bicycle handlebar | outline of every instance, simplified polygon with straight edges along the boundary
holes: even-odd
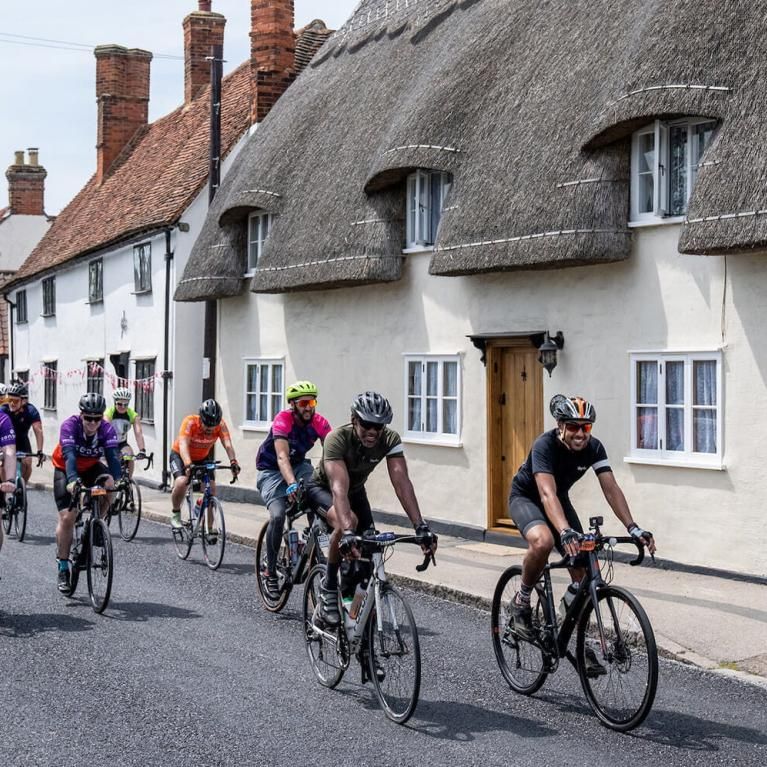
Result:
[[[38,451],[35,453],[29,453],[21,451],[17,451],[16,456],[17,460],[29,457],[37,457],[37,462],[36,466],[37,468],[41,467],[47,458],[47,457],[42,451]]]
[[[229,484],[234,484],[238,479],[238,475],[241,468],[238,464],[224,464],[220,461],[208,461],[200,463],[192,463],[187,465],[186,468],[189,472],[189,478],[199,478],[206,474],[211,474],[220,469],[227,469],[233,472],[233,477]]]
[[[403,542],[412,543],[418,545],[423,545],[425,540],[430,540],[430,542],[436,544],[438,540],[438,535],[431,533],[424,535],[410,534],[400,535],[390,532],[385,532],[372,535],[355,536],[352,543],[361,550],[374,551],[380,551],[389,546]],[[419,572],[423,572],[432,564],[436,567],[436,561],[433,550],[429,550],[425,555],[424,562],[414,568]]]
[[[595,544],[594,549],[598,551],[602,550],[606,544],[612,547],[618,544],[631,544],[637,547],[638,553],[637,558],[628,562],[632,566],[637,566],[641,564],[645,557],[645,546],[639,541],[632,536],[614,536],[590,533],[592,534],[580,534],[578,539],[580,544],[581,542],[593,540]],[[549,564],[551,569],[555,569],[573,566],[575,558],[565,555],[560,561]],[[588,553],[582,549],[579,553]],[[651,555],[653,560],[655,555]]]

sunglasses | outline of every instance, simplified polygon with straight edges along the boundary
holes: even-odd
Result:
[[[565,423],[565,427],[568,433],[575,434],[583,429],[584,434],[588,434],[592,431],[593,425],[592,423]]]
[[[315,398],[309,398],[305,399],[300,399],[296,400],[296,404],[300,407],[304,408],[309,407],[316,407],[317,401]]]
[[[358,425],[365,430],[372,430],[380,432],[384,429],[384,424],[372,422],[360,419],[358,419]]]
[[[130,404],[129,403],[128,401],[122,401],[116,400],[115,403],[115,405],[119,407],[120,406],[126,407]]]
[[[83,421],[90,423],[98,423],[102,421],[102,416],[93,416],[83,415],[82,417]]]

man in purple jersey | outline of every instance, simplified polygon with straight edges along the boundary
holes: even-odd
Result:
[[[5,502],[6,494],[14,492],[15,486],[14,479],[16,467],[16,436],[10,417],[4,413],[0,411],[0,448],[3,452],[2,469],[2,482],[0,482],[0,499],[2,499],[2,514],[5,519]],[[2,547],[3,537],[2,525],[0,528],[0,548]]]
[[[317,387],[310,381],[299,381],[287,387],[286,396],[289,407],[276,415],[267,438],[258,449],[256,464],[258,470],[257,488],[270,514],[270,519],[266,534],[267,556],[266,588],[270,596],[276,599],[279,595],[279,584],[276,573],[276,562],[284,526],[287,503],[294,498],[300,480],[311,478],[313,466],[306,456],[318,439],[322,442],[331,430],[329,422],[315,411],[318,391]]]
[[[34,433],[37,446],[38,459],[42,456],[44,437],[40,414],[36,407],[28,402],[28,388],[26,383],[22,381],[15,381],[7,388],[8,403],[1,406],[0,410],[10,417],[16,434],[16,447],[18,452],[28,454],[22,460],[22,475],[25,482],[29,481],[32,471],[32,450],[29,435],[30,428]]]

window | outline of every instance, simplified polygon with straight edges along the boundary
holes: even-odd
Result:
[[[95,303],[103,301],[103,259],[97,259],[89,263],[89,275],[88,298],[89,303]]]
[[[631,202],[631,221],[644,221],[685,215],[702,156],[712,141],[716,126],[715,121],[694,118],[668,122],[658,121],[634,134],[632,143]]]
[[[283,408],[283,393],[284,385],[283,362],[275,360],[254,360],[245,362],[245,421],[247,425],[269,427],[276,414]]]
[[[429,355],[421,356],[407,355],[405,359],[406,387],[406,416],[405,437],[410,440],[459,444],[461,383],[460,372],[460,361],[458,356],[439,356]]]
[[[247,273],[250,274],[254,272],[262,254],[264,246],[269,234],[272,223],[272,215],[265,212],[251,214],[248,218],[248,250]]]
[[[43,304],[43,309],[42,316],[47,317],[54,316],[56,312],[56,302],[55,277],[50,277],[42,280]]]
[[[57,361],[49,361],[43,363],[44,389],[44,397],[43,408],[47,410],[55,410],[57,405],[57,384],[58,380],[57,365]]]
[[[450,174],[430,171],[418,170],[407,178],[406,248],[430,247],[435,243],[438,228],[452,181]]]
[[[151,279],[151,243],[146,243],[134,246],[134,278],[135,292],[140,293],[151,292],[152,288]]]
[[[97,359],[86,361],[86,391],[103,394],[104,364],[104,359]]]
[[[19,290],[16,294],[16,323],[25,323],[28,321],[27,308],[27,299],[26,290]]]
[[[29,380],[29,369],[23,370],[15,370],[15,376],[16,380],[27,383]]]
[[[154,388],[156,359],[150,359],[148,360],[136,360],[135,367],[135,391],[134,398],[136,411],[143,421],[151,423],[154,421]]]
[[[648,459],[652,462],[664,462],[721,466],[722,449],[721,354],[717,353],[681,354],[662,353],[635,354],[631,356],[632,376],[632,395],[631,458]]]

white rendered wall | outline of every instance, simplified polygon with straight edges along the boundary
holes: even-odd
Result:
[[[5,219],[0,221],[0,271],[14,271],[18,270],[48,229],[52,222],[45,216],[11,214]]]

